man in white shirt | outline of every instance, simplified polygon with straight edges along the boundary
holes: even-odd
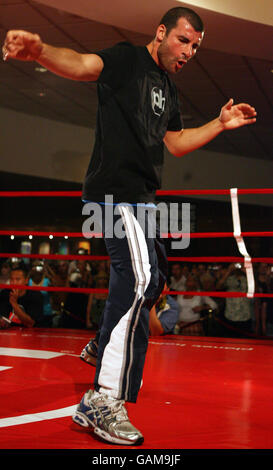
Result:
[[[194,295],[177,295],[177,302],[179,305],[180,309],[178,321],[175,332],[179,334],[192,335],[199,335],[199,336],[204,334],[202,323],[199,321],[201,317],[200,313],[204,310],[209,308],[213,310],[217,310],[217,305],[215,301],[209,297],[205,296],[205,297]],[[190,292],[194,292],[199,291],[199,287],[197,279],[193,276],[189,276],[186,282],[186,290]]]
[[[172,275],[170,279],[170,285],[169,283],[170,289],[171,289],[175,291],[183,291],[185,290],[186,282],[186,278],[183,273],[183,268],[180,263],[176,263],[172,265],[171,271]]]

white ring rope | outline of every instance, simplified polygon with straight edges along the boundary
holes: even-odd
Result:
[[[233,233],[236,240],[239,251],[244,258],[244,266],[246,270],[247,282],[248,289],[247,293],[247,297],[252,298],[254,294],[255,290],[255,283],[254,278],[253,267],[250,255],[248,254],[244,240],[241,234],[241,227],[239,209],[238,201],[237,188],[231,188],[230,191],[232,211],[233,227]]]

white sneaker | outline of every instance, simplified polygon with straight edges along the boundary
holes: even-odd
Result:
[[[72,417],[73,421],[84,427],[93,427],[96,434],[106,441],[117,444],[130,445],[139,445],[143,443],[144,439],[142,435],[130,422],[124,404],[124,400],[119,400],[102,393],[91,390],[89,390],[83,397],[77,408],[75,413]]]

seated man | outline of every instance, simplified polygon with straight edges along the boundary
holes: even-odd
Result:
[[[190,275],[187,280],[186,285],[186,290],[190,294],[178,295],[177,298],[177,302],[179,306],[179,315],[178,322],[175,328],[175,334],[202,336],[206,335],[202,323],[202,313],[203,313],[209,310],[216,311],[218,307],[215,301],[211,298],[207,296],[202,296],[202,291],[200,291],[200,296],[196,295],[191,295],[190,293],[195,291],[196,292],[200,290],[198,279],[194,276]]]
[[[175,326],[178,320],[179,311],[179,307],[175,299],[174,299],[169,295],[163,295],[161,294],[157,302],[150,311],[149,328],[150,335],[153,336],[168,334],[173,334]],[[166,283],[163,292],[168,290]]]
[[[34,291],[23,289],[5,289],[0,292],[0,328],[6,328],[13,325],[24,326],[29,327],[38,326],[42,323],[43,317],[43,299],[42,294],[38,291]],[[12,270],[10,276],[10,284],[27,285],[28,279],[27,273],[23,269],[19,267]]]

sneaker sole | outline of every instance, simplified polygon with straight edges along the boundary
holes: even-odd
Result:
[[[94,428],[94,433],[104,440],[108,442],[116,444],[125,445],[135,446],[140,445],[144,442],[144,438],[142,437],[140,437],[134,442],[126,440],[123,440],[116,437],[110,435],[104,431],[97,427]]]
[[[92,427],[94,428],[96,426],[91,422],[93,421],[89,421],[86,417],[85,414],[80,412],[81,411],[76,411],[72,416],[72,420],[77,424],[83,427],[87,428]]]
[[[72,420],[77,424],[83,427],[88,428],[93,428],[95,434],[97,435],[104,440],[111,443],[124,445],[128,445],[135,446],[140,445],[144,442],[144,438],[140,436],[138,440],[134,442],[127,440],[120,439],[116,437],[110,435],[103,430],[95,426],[94,423],[86,418],[85,414],[82,413],[78,411],[72,416]]]

